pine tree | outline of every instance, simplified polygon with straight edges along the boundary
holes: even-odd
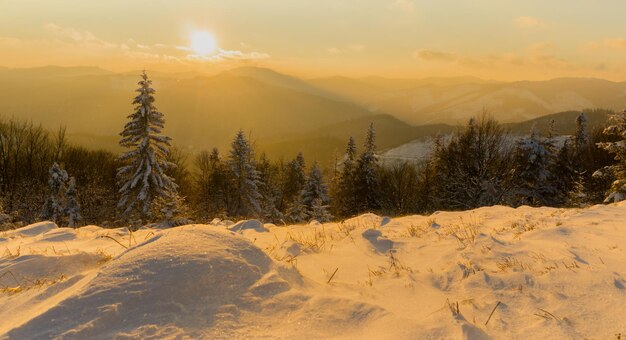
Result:
[[[262,197],[259,191],[260,181],[259,174],[255,167],[254,153],[249,143],[246,139],[243,130],[239,130],[231,145],[230,157],[228,162],[233,181],[233,201],[229,212],[232,216],[253,217],[259,217],[261,211],[260,201]]]
[[[213,148],[212,152],[203,151],[196,156],[195,161],[197,172],[195,179],[197,191],[197,198],[201,217],[208,218],[212,218],[225,215],[228,205],[228,192],[229,188],[227,167],[222,160],[218,148]]]
[[[357,151],[356,144],[354,138],[350,135],[346,149],[346,156],[345,160],[343,164],[344,165],[344,169],[352,169],[354,165],[356,159]]]
[[[446,209],[470,209],[497,204],[503,201],[505,194],[509,193],[511,184],[511,156],[508,133],[498,122],[491,118],[487,114],[483,114],[481,118],[470,120],[464,129],[457,131],[446,145],[433,154],[432,169],[434,175],[431,186],[434,190],[433,209],[439,210]]]
[[[326,205],[329,203],[328,190],[326,185],[324,181],[322,173],[316,161],[312,166],[301,194],[303,203],[309,210],[312,206],[312,204],[315,199],[321,199],[323,204]]]
[[[550,164],[551,156],[549,149],[552,144],[547,140],[543,140],[535,126],[531,131],[530,137],[520,139],[517,143],[515,155],[515,169],[514,176],[516,184],[515,197],[511,203],[515,205],[525,204],[535,206],[541,206],[551,203],[555,190],[551,182]]]
[[[134,98],[135,112],[128,116],[129,120],[121,134],[120,146],[130,149],[118,158],[125,164],[117,170],[120,186],[119,192],[121,196],[118,206],[122,213],[122,217],[129,218],[134,214],[138,214],[143,219],[148,219],[153,216],[153,201],[160,197],[175,197],[177,186],[172,179],[164,172],[174,165],[167,160],[171,138],[160,134],[164,126],[164,116],[154,105],[154,96],[155,90],[151,88],[151,82],[144,70],[139,83],[140,87],[136,91],[140,93]]]
[[[425,212],[432,212],[436,210],[436,187],[437,183],[436,179],[439,171],[438,166],[438,160],[444,148],[444,143],[442,137],[438,134],[433,139],[433,149],[428,161],[424,163],[418,175],[418,181],[417,188],[418,194],[417,203],[419,207],[418,211]]]
[[[307,206],[303,203],[303,199],[302,195],[298,195],[296,199],[290,204],[285,214],[288,220],[294,223],[301,223],[306,221],[309,217],[309,212]]]
[[[275,166],[274,167],[263,152],[257,164],[257,169],[259,173],[261,184],[259,190],[262,196],[261,205],[262,216],[264,221],[275,223],[282,220],[284,217],[282,213],[277,209],[277,203],[280,195],[277,175],[278,170]]]
[[[67,217],[67,225],[70,227],[77,227],[82,219],[80,212],[80,206],[77,199],[76,182],[74,177],[71,177],[65,194],[66,200],[66,204],[64,210],[64,212]]]
[[[305,207],[307,215],[311,218],[319,221],[320,222],[324,222],[329,221],[332,217],[328,210],[330,201],[327,187],[324,181],[322,173],[317,163],[314,163],[312,167],[300,196],[300,203]]]
[[[44,205],[42,213],[42,218],[59,224],[64,215],[65,199],[64,195],[66,188],[66,183],[68,179],[68,173],[64,170],[55,162],[49,169],[49,177],[48,181],[49,187],[49,195]]]
[[[577,173],[571,189],[568,193],[568,206],[581,208],[587,205],[589,201],[589,199],[585,185],[584,173]]]
[[[372,122],[369,127],[367,133],[363,152],[357,162],[354,177],[354,182],[355,196],[359,201],[357,204],[359,212],[379,209],[379,195],[378,161],[375,154],[376,150],[375,139],[375,130]]]
[[[306,176],[305,172],[306,166],[304,158],[302,153],[298,153],[295,159],[294,159],[287,164],[285,180],[283,184],[283,196],[285,201],[289,204],[296,200],[302,189],[306,181]]]
[[[576,180],[583,180],[577,175],[582,171],[577,166],[575,159],[575,151],[570,147],[571,141],[566,141],[562,147],[558,151],[551,170],[552,177],[551,182],[555,189],[554,199],[560,204],[566,204],[569,200],[571,191]]]
[[[587,130],[587,119],[584,112],[581,112],[576,119],[576,133],[574,137],[575,145],[577,153],[581,153],[584,148],[588,145],[589,141]]]
[[[334,211],[341,216],[349,216],[357,212],[355,192],[354,187],[355,164],[357,151],[354,139],[353,137],[349,137],[346,149],[346,153],[342,163],[340,172],[337,179],[334,183],[333,194],[333,199]]]
[[[331,221],[333,218],[329,211],[329,205],[324,203],[324,202],[321,198],[317,198],[313,200],[313,201],[308,215],[310,219],[323,223]]]
[[[616,164],[606,167],[602,170],[597,170],[593,177],[600,177],[603,175],[608,175],[613,176],[614,180],[604,202],[606,203],[615,202],[626,200],[626,110],[622,112],[615,114],[610,117],[610,125],[604,129],[604,134],[614,136],[619,140],[612,142],[606,142],[598,143],[597,146],[614,155]]]
[[[167,228],[170,227],[183,225],[191,222],[187,217],[188,213],[184,198],[180,196],[177,192],[171,191],[163,195],[156,198],[153,204],[153,214],[159,221],[158,226]]]

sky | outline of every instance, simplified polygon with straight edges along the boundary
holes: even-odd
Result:
[[[115,71],[130,71],[144,68],[170,72],[194,72],[211,73],[246,65],[265,67],[305,77],[347,76],[352,77],[379,76],[394,78],[409,78],[471,76],[496,80],[539,80],[560,77],[594,77],[620,81],[626,81],[626,0],[281,0],[0,0],[0,67],[35,67],[49,65],[72,66],[96,66]]]

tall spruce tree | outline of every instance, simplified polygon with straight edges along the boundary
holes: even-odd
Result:
[[[261,184],[259,174],[256,168],[253,149],[245,136],[243,130],[239,130],[231,145],[230,156],[228,162],[233,182],[232,193],[233,199],[229,212],[231,216],[242,217],[260,217],[261,211],[261,207],[260,203],[262,197],[259,191],[259,187]]]
[[[378,161],[376,156],[375,131],[373,123],[371,123],[367,131],[364,149],[357,162],[354,177],[354,182],[355,196],[358,200],[357,204],[358,212],[375,210],[379,209],[379,190]]]
[[[166,196],[171,197],[175,196],[177,185],[165,172],[174,165],[167,160],[170,144],[170,138],[161,134],[165,122],[163,114],[154,106],[154,95],[155,91],[151,86],[152,82],[144,71],[139,82],[138,94],[132,102],[136,111],[128,116],[129,120],[121,134],[120,146],[131,150],[121,154],[119,158],[124,164],[117,172],[120,186],[119,192],[120,196],[118,207],[121,211],[123,218],[128,219],[135,215],[146,221],[153,217],[153,203],[157,198]]]
[[[606,142],[598,143],[597,146],[605,150],[614,156],[616,163],[594,173],[594,177],[601,177],[603,174],[611,176],[614,180],[606,196],[605,203],[617,202],[626,200],[626,110],[622,112],[614,114],[610,117],[610,125],[603,130],[606,135],[614,136],[617,141],[613,142]]]

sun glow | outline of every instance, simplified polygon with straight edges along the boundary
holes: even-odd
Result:
[[[199,55],[208,55],[214,52],[217,48],[217,43],[213,35],[206,31],[196,31],[190,34],[190,46],[193,51]]]

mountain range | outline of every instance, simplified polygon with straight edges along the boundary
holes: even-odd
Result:
[[[191,151],[216,147],[225,150],[238,128],[248,132],[260,150],[273,157],[293,157],[298,150],[311,158],[329,161],[333,155],[342,152],[348,137],[353,134],[360,141],[368,125],[373,122],[377,130],[379,148],[389,149],[410,141],[439,133],[446,134],[485,110],[516,132],[528,131],[533,124],[545,129],[549,120],[556,119],[562,133],[570,133],[578,111],[591,108],[620,109],[626,102],[626,82],[612,82],[598,79],[564,78],[545,81],[497,82],[468,77],[411,79],[390,79],[377,77],[355,78],[338,77],[303,79],[263,68],[244,67],[209,76],[198,73],[173,74],[149,71],[156,92],[156,105],[166,115],[167,125],[166,133],[173,137],[177,145]],[[0,68],[0,116],[34,120],[52,131],[60,124],[65,125],[71,138],[84,145],[116,150],[117,135],[133,108],[131,104],[139,72],[116,73],[94,67],[49,67],[24,69]],[[591,125],[603,124],[607,112],[599,111],[589,116]]]

